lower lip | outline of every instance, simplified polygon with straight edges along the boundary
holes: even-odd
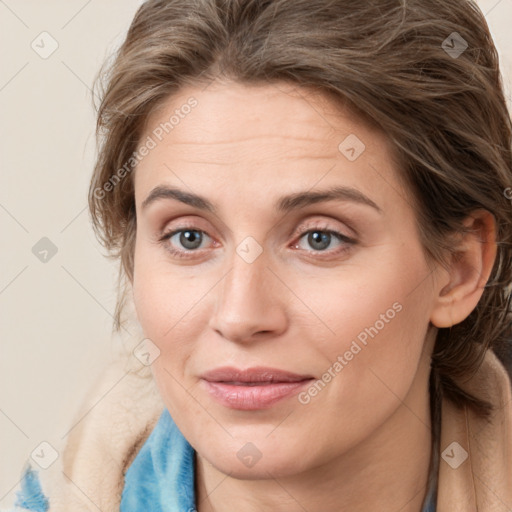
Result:
[[[256,410],[266,408],[285,398],[297,393],[299,390],[309,384],[314,379],[308,379],[303,381],[293,382],[280,382],[251,386],[238,385],[202,380],[211,396],[224,406],[235,409],[242,410]]]

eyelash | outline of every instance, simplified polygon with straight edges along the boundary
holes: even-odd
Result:
[[[340,256],[348,252],[357,241],[335,230],[329,229],[325,226],[319,226],[308,227],[300,227],[293,237],[299,237],[297,243],[292,244],[295,248],[301,239],[307,234],[314,232],[318,232],[331,235],[335,237],[342,243],[341,247],[334,251],[324,250],[312,250],[306,252],[323,254],[326,253],[330,256]],[[182,232],[189,231],[200,233],[208,236],[206,232],[191,225],[189,226],[182,226],[171,230],[163,234],[158,238],[158,242],[162,244],[166,250],[176,257],[184,259],[193,257],[193,253],[201,252],[201,249],[189,250],[181,250],[170,247],[169,241],[173,236]],[[320,258],[323,256],[312,256],[315,258]]]

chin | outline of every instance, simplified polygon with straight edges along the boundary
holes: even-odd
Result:
[[[265,434],[253,441],[239,441],[234,439],[229,443],[224,443],[224,447],[220,451],[212,446],[221,446],[221,444],[212,443],[203,450],[199,447],[204,459],[215,467],[219,471],[233,478],[244,480],[266,479],[274,477],[284,477],[299,473],[307,469],[307,462],[304,457],[304,449],[290,445],[289,447],[283,446],[283,439],[270,440],[265,438]]]
[[[206,459],[209,462],[219,471],[233,478],[241,480],[263,480],[275,477],[285,477],[295,474],[300,471],[295,465],[295,460],[296,456],[287,458],[280,455],[278,459],[273,458],[270,461],[265,455],[251,467],[247,466],[238,459],[236,452],[231,452],[234,454],[230,457],[222,456],[218,458]]]

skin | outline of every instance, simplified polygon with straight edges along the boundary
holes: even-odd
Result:
[[[196,492],[199,512],[232,510],[235,502],[237,511],[419,511],[425,495],[431,451],[431,431],[428,392],[429,365],[437,328],[461,322],[478,303],[495,255],[493,219],[483,211],[466,220],[476,233],[460,238],[460,256],[445,267],[427,262],[421,246],[409,192],[401,185],[386,136],[316,91],[280,83],[252,86],[229,82],[214,82],[207,87],[187,87],[165,102],[147,121],[143,140],[193,95],[199,104],[140,161],[134,175],[137,218],[133,296],[138,318],[145,334],[161,351],[151,366],[156,383],[173,420],[197,452]],[[231,410],[212,399],[201,384],[201,373],[227,364],[237,367],[270,366],[320,379],[365,328],[372,326],[397,302],[402,308],[306,405],[294,395],[260,411]],[[350,200],[321,202],[284,214],[273,207],[279,197],[295,192],[323,190],[332,186],[351,186],[372,200],[382,211]],[[158,199],[143,209],[142,204],[155,187],[165,185],[200,194],[216,205],[216,214],[168,198]],[[356,242],[341,241],[334,236],[322,252],[297,229],[336,231]],[[181,228],[204,232],[199,250],[180,244],[180,234],[159,243],[162,233]],[[365,143],[365,150],[352,162],[337,147],[351,133]],[[237,254],[236,248],[249,236],[256,240],[263,252],[250,264]],[[262,455],[256,464],[247,468],[236,453],[250,441]],[[184,251],[189,257],[178,258],[168,248]]]

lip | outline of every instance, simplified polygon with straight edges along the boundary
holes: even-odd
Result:
[[[201,381],[207,392],[222,405],[230,408],[242,410],[254,410],[268,408],[277,402],[294,394],[313,380],[312,375],[301,375],[279,369],[266,367],[255,367],[242,370],[232,367],[222,367],[207,372],[201,376]]]

